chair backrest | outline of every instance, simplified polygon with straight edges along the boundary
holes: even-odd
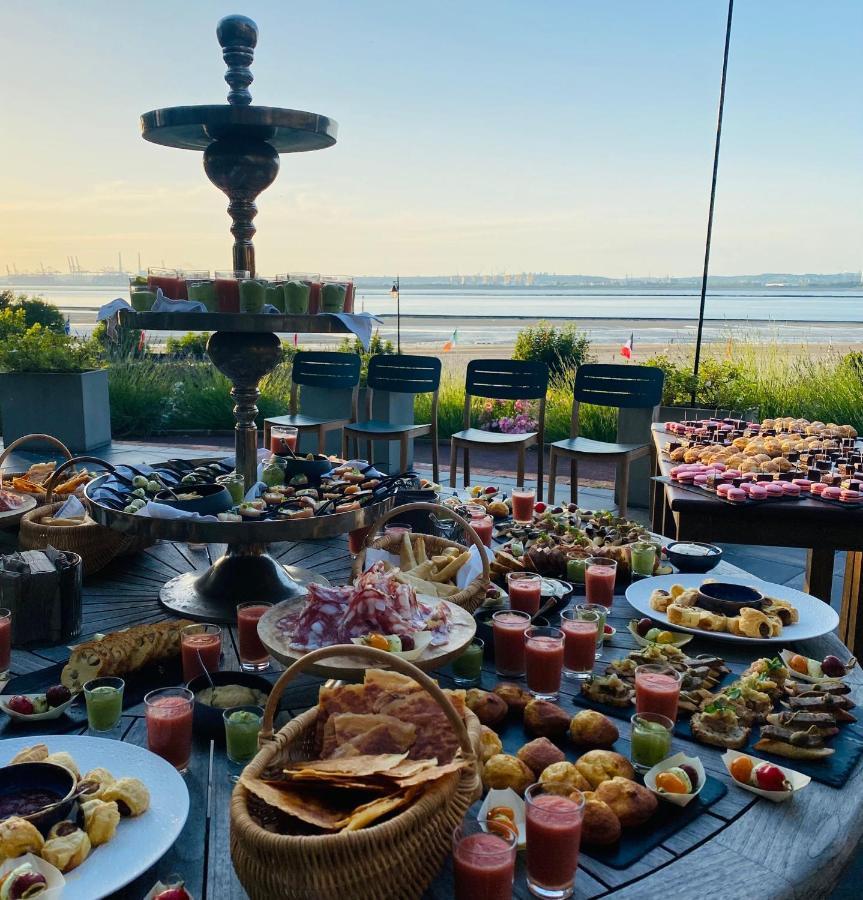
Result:
[[[440,384],[441,372],[441,361],[434,357],[405,354],[380,354],[372,357],[369,362],[367,384],[370,389],[398,393],[410,393],[415,394],[437,392]]]
[[[292,414],[297,414],[298,386],[318,387],[331,390],[352,389],[353,393],[351,400],[352,416],[356,418],[356,405],[361,365],[361,359],[358,354],[334,351],[300,351],[295,355],[292,363],[290,409]]]
[[[574,391],[574,402],[579,403],[588,403],[601,406],[620,408],[651,408],[657,406],[661,401],[664,382],[664,372],[657,367],[608,364],[586,364],[579,367],[576,373]]]
[[[466,378],[466,395],[494,399],[537,399],[544,400],[547,392],[549,371],[545,363],[519,360],[479,359],[468,362]]]

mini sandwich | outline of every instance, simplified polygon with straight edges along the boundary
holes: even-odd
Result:
[[[752,730],[740,722],[737,714],[723,697],[717,697],[713,702],[704,707],[702,711],[692,716],[691,729],[696,740],[709,745],[732,749],[741,749],[747,742]]]
[[[852,701],[845,696],[813,691],[809,691],[789,698],[784,704],[793,711],[828,712],[834,714],[837,722],[857,722],[856,718],[848,711],[853,706]]]
[[[754,745],[754,749],[794,759],[823,759],[833,754],[834,750],[825,745],[825,735],[821,733],[825,728],[829,731],[829,726],[813,724],[805,728],[798,721],[789,725],[779,724],[765,724],[761,729],[759,741]],[[778,716],[795,714],[782,713]]]
[[[833,736],[839,732],[834,715],[827,712],[783,711],[778,713],[773,713],[767,716],[767,721],[769,725],[787,728],[797,731],[807,731],[825,738]]]

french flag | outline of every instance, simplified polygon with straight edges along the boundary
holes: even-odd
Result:
[[[626,343],[620,348],[620,354],[627,359],[631,359],[633,353],[634,345],[634,333],[631,333],[630,337]]]

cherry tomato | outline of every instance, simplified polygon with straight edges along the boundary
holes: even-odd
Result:
[[[753,762],[748,756],[739,756],[730,764],[730,770],[732,777],[736,780],[748,785],[753,768]]]
[[[788,787],[783,772],[777,766],[767,763],[757,766],[754,772],[758,787],[763,790],[772,791],[786,791]]]
[[[661,772],[656,777],[656,785],[657,789],[672,793],[678,794],[687,793],[687,787],[682,780],[672,773],[668,772]]]
[[[367,641],[368,646],[383,650],[389,650],[389,643],[383,635],[374,633],[368,636]]]
[[[790,658],[788,665],[792,669],[803,674],[808,674],[808,660],[804,657],[800,655],[795,655]]]

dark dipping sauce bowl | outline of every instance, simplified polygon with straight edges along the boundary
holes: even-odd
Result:
[[[732,583],[714,582],[708,582],[700,586],[698,606],[709,611],[730,616],[737,616],[742,608],[748,607],[760,610],[764,603],[764,596],[758,591],[751,587]]]
[[[58,822],[70,816],[77,796],[75,777],[62,766],[41,762],[32,762],[0,767],[0,821],[14,815],[30,821],[44,836]]]
[[[209,705],[198,700],[196,695],[211,685],[205,675],[200,675],[188,682],[186,686],[196,697],[193,709],[193,723],[196,734],[215,741],[220,745],[225,744],[224,708]],[[262,676],[254,673],[237,671],[217,671],[209,674],[216,688],[228,685],[237,685],[257,689],[268,696],[272,689],[272,683]]]
[[[705,573],[713,569],[719,562],[722,557],[722,549],[714,545],[700,542],[681,541],[669,543],[665,549],[668,560],[682,573]],[[697,548],[697,552],[692,552],[692,548]]]

